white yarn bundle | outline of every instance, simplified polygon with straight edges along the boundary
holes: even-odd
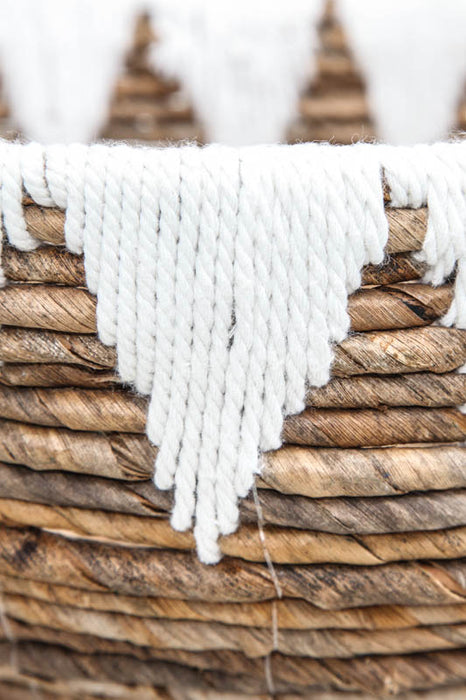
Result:
[[[284,416],[303,410],[307,385],[319,386],[329,380],[333,343],[344,340],[349,330],[347,296],[360,286],[362,265],[382,262],[387,235],[382,186],[382,171],[391,190],[392,206],[429,207],[429,224],[423,252],[432,281],[437,285],[458,266],[455,297],[446,321],[466,328],[466,144],[445,144],[432,147],[398,148],[367,146],[337,147],[313,144],[235,149],[222,146],[142,149],[119,146],[22,146],[0,142],[0,207],[4,227],[10,243],[25,251],[37,245],[26,229],[21,200],[23,189],[42,206],[57,206],[66,210],[65,235],[68,249],[84,255],[88,288],[97,295],[98,334],[103,342],[117,347],[118,370],[123,380],[150,397],[147,425],[148,436],[159,448],[155,469],[156,486],[176,489],[172,525],[179,530],[194,526],[199,558],[208,564],[219,560],[218,536],[235,531],[238,523],[238,498],[247,494],[260,467],[260,453],[280,447]]]

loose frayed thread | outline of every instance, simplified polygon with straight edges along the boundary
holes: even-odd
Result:
[[[284,417],[304,410],[307,387],[324,385],[330,377],[333,344],[342,341],[349,331],[348,296],[360,286],[362,266],[382,262],[388,233],[382,190],[382,169],[395,206],[429,206],[428,230],[422,253],[428,267],[428,278],[437,285],[458,266],[455,294],[446,322],[466,328],[466,143],[404,149],[363,145],[340,147],[313,144],[235,149],[217,146],[147,149],[124,146],[22,146],[1,142],[0,147],[1,184],[0,201],[4,229],[12,246],[31,251],[38,243],[27,231],[22,206],[23,190],[41,206],[57,206],[66,210],[65,237],[68,249],[84,256],[87,285],[97,297],[97,324],[100,341],[117,348],[118,372],[124,381],[150,397],[147,424],[148,437],[159,449],[155,467],[155,483],[159,488],[176,490],[171,524],[182,531],[193,526],[200,560],[210,564],[220,560],[219,536],[233,532],[238,526],[238,499],[248,493],[261,466],[260,453],[280,448]]]

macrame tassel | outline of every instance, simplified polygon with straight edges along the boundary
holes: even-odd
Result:
[[[316,63],[315,56],[318,45],[317,26],[324,9],[324,0],[235,0],[149,0],[154,30],[158,40],[152,48],[152,66],[168,77],[179,80],[204,125],[208,141],[234,145],[281,142],[285,139],[287,129],[296,112],[300,92],[314,75]]]
[[[155,469],[156,486],[176,489],[171,525],[182,530],[193,526],[200,560],[212,564],[219,559],[218,537],[233,532],[238,524],[238,499],[246,495],[261,467],[260,453],[280,447],[284,417],[303,409],[307,388],[324,384],[330,377],[333,343],[342,341],[349,331],[348,296],[360,286],[362,266],[382,262],[388,231],[382,191],[382,170],[391,194],[391,206],[429,207],[428,229],[422,252],[429,280],[438,285],[457,268],[454,300],[445,322],[466,328],[466,143],[402,148],[362,145],[343,147],[311,144],[280,146],[136,149],[125,146],[23,146],[0,142],[0,205],[4,229],[11,244],[28,251],[38,244],[26,230],[22,201],[24,190],[41,205],[66,208],[65,235],[67,246],[77,252],[83,249],[88,287],[97,297],[98,334],[103,343],[116,346],[119,373],[123,380],[150,397],[147,425],[148,436],[159,448]]]

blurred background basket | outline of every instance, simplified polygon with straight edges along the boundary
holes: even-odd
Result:
[[[290,126],[288,137],[289,143],[317,140],[328,140],[338,144],[347,144],[360,140],[373,140],[377,134],[371,118],[362,77],[348,47],[348,43],[331,3],[327,3],[326,10],[319,27],[320,47],[318,53],[316,77],[302,95],[299,106],[299,115]],[[150,69],[147,54],[154,37],[148,17],[141,17],[138,22],[132,49],[128,55],[124,74],[118,80],[111,105],[108,122],[101,135],[103,138],[141,142],[174,142],[192,140],[203,142],[202,126],[197,119],[182,86],[164,79]],[[0,104],[0,134],[13,139],[17,134],[9,116],[8,105],[4,102]],[[455,131],[466,130],[466,95],[458,109]]]

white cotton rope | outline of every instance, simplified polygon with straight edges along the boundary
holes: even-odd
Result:
[[[374,119],[378,138],[392,145],[430,143],[445,138],[456,123],[460,99],[464,94],[466,75],[466,2],[462,0],[336,0],[336,11],[343,24],[350,48],[366,82],[369,108]]]
[[[457,268],[454,299],[444,322],[466,329],[466,142],[409,148],[363,145],[344,147],[310,144],[292,146],[143,148],[125,146],[23,146],[0,141],[0,205],[4,231],[10,243],[23,251],[38,245],[27,231],[22,206],[23,192],[41,205],[65,208],[65,245],[76,254],[83,251],[88,288],[97,296],[97,322],[100,341],[117,347],[118,372],[124,381],[150,397],[146,434],[159,449],[155,465],[155,485],[176,491],[171,525],[182,531],[193,526],[200,560],[212,564],[220,559],[218,536],[233,532],[238,527],[238,499],[248,494],[261,467],[261,453],[280,448],[284,417],[302,411],[308,387],[324,385],[329,379],[334,345],[349,334],[348,296],[360,286],[362,266],[382,263],[388,230],[383,197],[382,176],[391,191],[391,207],[429,207],[428,230],[420,257],[427,263],[427,279],[438,285]]]

